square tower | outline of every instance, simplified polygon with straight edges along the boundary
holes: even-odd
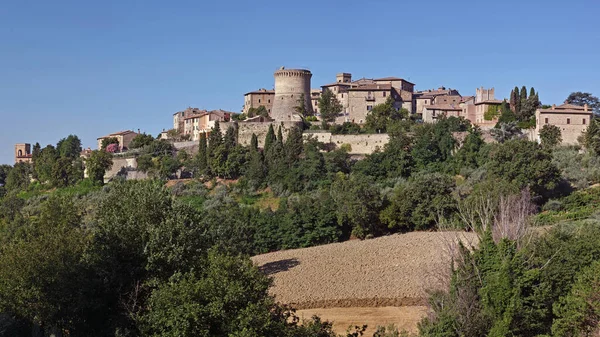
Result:
[[[32,161],[31,146],[30,144],[26,143],[22,143],[20,144],[16,144],[15,147],[15,163],[25,162],[29,163]]]

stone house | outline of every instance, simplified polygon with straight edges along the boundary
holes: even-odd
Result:
[[[415,92],[413,95],[413,108],[412,113],[419,113],[423,114],[425,106],[431,105],[446,104],[453,104],[457,105],[460,104],[461,97],[458,91],[454,89],[448,89],[444,87],[441,87],[437,89],[432,89],[421,91]]]
[[[456,104],[436,104],[432,105],[425,105],[423,108],[423,121],[427,123],[432,123],[436,122],[438,118],[442,115],[448,117],[454,116],[455,117],[465,117],[463,112],[463,108]]]
[[[184,129],[184,124],[185,118],[189,117],[193,115],[198,115],[207,112],[206,110],[202,110],[198,108],[196,108],[188,107],[187,109],[177,112],[173,114],[173,129],[177,131],[178,133],[182,134]]]
[[[200,133],[209,133],[214,127],[216,121],[223,122],[228,122],[231,118],[232,112],[228,112],[223,110],[212,110],[214,111],[204,112],[200,114],[187,117],[184,120],[184,135],[189,135],[191,141],[196,141],[200,139]]]
[[[485,89],[482,87],[476,89],[476,95],[474,100],[475,112],[467,112],[466,115],[475,119],[469,119],[471,123],[479,126],[485,130],[493,128],[497,124],[498,118],[496,117],[489,120],[485,120],[485,113],[490,109],[500,109],[500,105],[502,104],[502,101],[495,99],[494,93],[495,89],[493,88],[489,89]]]
[[[544,125],[553,125],[559,127],[561,131],[562,141],[563,144],[578,144],[578,138],[587,128],[593,116],[593,111],[587,105],[581,106],[570,104],[566,102],[559,106],[554,105],[549,109],[536,109],[536,124],[535,135],[539,142],[539,134]]]
[[[394,104],[397,109],[404,108],[412,112],[412,93],[414,89],[414,84],[401,78],[395,77],[389,77],[374,79],[363,78],[352,82],[351,73],[340,73],[336,75],[336,82],[328,84],[322,86],[322,90],[329,90],[334,93],[342,105],[343,109],[336,121],[337,123],[350,122],[361,124],[365,123],[367,115],[375,105],[384,103],[391,96],[394,100]]]
[[[119,151],[127,150],[133,138],[139,134],[135,132],[130,130],[125,130],[127,131],[122,131],[114,133],[101,137],[97,139],[98,149],[102,149],[102,140],[109,138],[116,138],[119,143]]]
[[[261,106],[265,107],[270,114],[271,112],[275,96],[275,91],[262,88],[261,89],[254,91],[249,92],[244,95],[244,105],[242,109],[242,113],[247,114],[250,108],[257,108]]]
[[[15,164],[23,162],[27,163],[31,163],[32,161],[31,145],[27,143],[18,143],[20,144],[15,144]]]

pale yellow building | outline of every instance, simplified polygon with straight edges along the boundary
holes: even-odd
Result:
[[[127,131],[122,131],[110,134],[106,136],[98,138],[97,141],[98,149],[102,149],[102,140],[109,138],[116,138],[119,143],[119,151],[127,150],[133,138],[139,134],[135,132],[130,130],[125,130]]]
[[[216,121],[222,122],[226,122],[230,121],[232,113],[222,110],[214,110],[212,111],[206,112],[196,115],[189,116],[184,119],[184,135],[189,135],[191,141],[195,141],[200,140],[200,133],[209,133],[214,127]]]
[[[549,109],[540,109],[536,110],[536,126],[535,133],[538,141],[540,132],[544,125],[553,125],[559,127],[561,131],[562,141],[563,144],[578,144],[578,138],[587,128],[593,115],[592,109],[589,109],[587,105],[581,106],[570,104],[566,102],[559,106],[554,105]]]

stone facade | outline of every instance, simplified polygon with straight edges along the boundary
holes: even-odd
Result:
[[[173,129],[177,131],[178,133],[182,134],[184,131],[184,124],[185,118],[189,117],[193,115],[198,115],[202,113],[206,112],[206,110],[200,110],[202,109],[189,107],[187,109],[177,112],[173,114]]]
[[[299,120],[294,108],[298,105],[298,101],[303,95],[305,108],[310,115],[312,113],[311,90],[311,79],[312,75],[310,71],[305,69],[286,69],[282,67],[274,73],[275,81],[275,95],[272,109],[270,115],[276,122],[295,121]]]
[[[256,91],[249,92],[244,95],[244,105],[241,113],[247,114],[250,108],[257,108],[261,106],[265,107],[269,113],[271,113],[275,96],[275,90],[268,90],[263,88]]]
[[[457,104],[436,104],[434,105],[425,105],[423,109],[423,121],[427,123],[432,123],[436,122],[438,118],[442,115],[448,117],[464,117],[463,109]]]
[[[476,89],[476,94],[474,102],[475,107],[474,120],[469,120],[474,124],[479,126],[483,129],[490,129],[494,127],[497,123],[498,118],[494,118],[491,120],[485,120],[485,114],[491,107],[499,108],[502,103],[502,101],[495,99],[494,88],[489,89],[485,89],[482,87]]]
[[[578,138],[587,128],[593,115],[592,109],[589,109],[587,105],[579,106],[565,102],[563,105],[558,106],[554,105],[549,109],[538,109],[536,112],[536,127],[535,132],[536,138],[539,142],[539,134],[544,125],[553,125],[559,127],[561,131],[562,141],[563,144],[578,144]]]
[[[102,141],[107,138],[116,138],[119,142],[119,147],[120,151],[126,150],[129,146],[134,137],[140,134],[130,130],[126,130],[128,131],[122,131],[110,134],[106,136],[98,138],[97,141],[98,149],[102,149]]]
[[[342,104],[343,109],[336,121],[337,123],[350,122],[361,124],[366,123],[366,117],[369,112],[376,105],[384,103],[391,96],[394,100],[394,104],[397,109],[404,108],[409,111],[413,111],[412,93],[414,89],[414,84],[401,78],[393,77],[388,77],[376,79],[368,79],[364,78],[354,81],[351,80],[351,74],[347,73],[341,73],[336,75],[336,82],[328,84],[322,86],[322,90],[330,90]]]
[[[432,89],[421,91],[415,92],[413,95],[413,104],[414,110],[411,111],[414,113],[418,113],[423,114],[425,106],[440,104],[453,104],[457,105],[460,104],[461,97],[458,91],[454,89],[446,89],[445,87],[441,87],[437,89]]]
[[[15,144],[15,163],[19,163],[23,162],[30,163],[32,162],[31,145],[27,143],[21,143],[19,144]]]
[[[215,110],[208,112],[204,112],[200,114],[187,117],[184,120],[183,135],[189,135],[189,139],[193,141],[199,141],[201,133],[209,133],[214,127],[216,121],[223,122],[230,121],[232,113],[222,110]]]
[[[383,150],[384,146],[389,142],[389,134],[368,134],[346,135],[335,135],[329,132],[312,132],[308,131],[304,133],[304,137],[307,138],[311,137],[335,148],[339,148],[344,145],[350,145],[350,154],[359,154],[363,155],[370,154],[378,150]]]
[[[240,122],[229,122],[221,123],[221,129],[226,131],[230,125],[237,128],[238,143],[242,145],[250,145],[252,136],[252,134],[256,134],[258,141],[260,147],[264,146],[264,141],[270,125],[273,124],[276,135],[280,126],[285,140],[289,131],[292,127],[301,127],[303,123],[294,121],[278,122],[248,122],[242,121]]]

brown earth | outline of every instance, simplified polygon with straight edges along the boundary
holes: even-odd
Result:
[[[417,322],[426,313],[427,291],[447,286],[451,252],[455,251],[458,239],[470,245],[476,243],[476,237],[472,233],[456,232],[414,232],[409,234],[395,235],[361,241],[356,240],[315,247],[275,252],[253,257],[253,261],[267,274],[273,277],[274,284],[270,291],[278,301],[303,310],[299,312],[309,316],[317,309],[324,319],[338,321],[335,328],[340,332],[345,331],[347,323],[361,318],[373,328],[377,325],[384,325],[391,322],[404,326],[407,330],[414,331]],[[381,311],[369,308],[395,307],[384,312],[392,314],[385,314]],[[368,324],[358,322],[350,324]]]
[[[342,334],[350,327],[366,325],[368,326],[364,336],[372,336],[378,326],[387,326],[393,323],[399,331],[405,330],[411,333],[417,333],[416,328],[417,324],[427,312],[427,307],[423,306],[405,306],[403,307],[354,307],[350,308],[306,309],[297,311],[297,315],[302,319],[309,319],[314,315],[316,315],[333,322],[333,328],[338,334]]]

